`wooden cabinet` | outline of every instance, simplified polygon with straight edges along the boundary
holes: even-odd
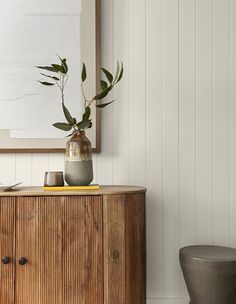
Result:
[[[39,188],[26,188],[19,191],[0,194],[0,251],[2,261],[0,271],[0,304],[7,304],[142,304],[146,303],[145,292],[145,189],[136,187],[111,187],[107,186],[98,191],[80,192],[44,192]]]
[[[0,283],[0,303],[9,304],[14,303],[14,292],[15,272],[15,268],[14,264],[13,259],[15,255],[15,199],[10,197],[1,197],[0,200],[0,248],[1,258],[5,258],[9,257],[10,261],[5,260],[9,263],[4,264],[4,263],[1,264]]]

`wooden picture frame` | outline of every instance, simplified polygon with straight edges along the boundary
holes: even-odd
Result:
[[[101,76],[100,72],[101,68],[101,0],[95,0],[96,2],[96,89],[98,93],[100,89],[100,84]],[[97,147],[93,148],[93,152],[100,153],[101,151],[101,109],[97,108],[96,109],[96,146]]]
[[[20,138],[14,139],[14,146],[8,145],[7,144],[9,140],[5,138],[5,130],[0,131],[0,153],[61,153],[65,152],[65,145],[58,147],[54,145],[48,147],[49,139],[25,139],[21,140]],[[96,47],[95,45],[96,52],[95,56],[96,60],[96,91],[98,92],[100,88],[100,83],[101,53],[101,4],[100,0],[94,0],[95,10],[95,33]],[[94,111],[95,119],[94,127],[95,137],[94,143],[92,147],[95,154],[101,152],[101,110],[95,107]],[[33,141],[34,140],[38,142],[37,147],[32,147],[30,146]],[[22,144],[19,144],[24,141],[24,143],[29,142],[29,146],[22,147]],[[47,146],[45,147],[39,144],[46,141],[47,140]],[[52,139],[51,141],[54,142],[60,141]],[[1,135],[4,134],[4,136]]]

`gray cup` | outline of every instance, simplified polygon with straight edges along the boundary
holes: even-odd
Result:
[[[64,182],[63,173],[62,171],[47,171],[49,172],[45,172],[44,181],[44,186],[48,187],[53,186],[64,186]]]

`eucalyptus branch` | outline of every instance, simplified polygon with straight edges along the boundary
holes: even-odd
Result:
[[[86,108],[87,104],[87,100],[84,92],[83,85],[83,81],[81,84],[81,89],[82,95],[84,99],[84,108]]]
[[[53,76],[40,73],[43,76],[54,80],[54,83],[45,81],[38,81],[42,84],[46,86],[50,86],[57,85],[61,93],[61,97],[63,112],[65,116],[67,122],[59,122],[52,125],[61,130],[65,131],[69,131],[73,129],[73,134],[78,131],[87,129],[92,127],[92,122],[90,117],[91,113],[91,108],[90,108],[93,104],[98,108],[103,108],[114,102],[114,100],[104,103],[102,101],[111,91],[116,84],[120,81],[123,76],[123,64],[118,62],[115,76],[110,72],[103,68],[101,69],[105,76],[107,81],[101,79],[101,91],[95,96],[91,99],[87,99],[85,94],[83,85],[87,77],[87,73],[85,64],[83,62],[83,66],[81,76],[81,90],[84,101],[84,112],[82,116],[82,121],[77,122],[76,118],[73,118],[65,105],[65,96],[64,91],[69,77],[68,74],[68,69],[66,57],[62,59],[58,54],[60,60],[60,64],[52,64],[49,66],[37,66],[37,68],[45,70],[55,74]]]
[[[61,89],[61,93],[62,101],[63,105],[65,103],[64,96],[64,91],[65,90]]]
[[[67,82],[69,78],[68,74],[65,79],[66,79],[64,85],[65,88]]]

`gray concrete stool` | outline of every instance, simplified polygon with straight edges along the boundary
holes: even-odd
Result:
[[[190,304],[236,304],[236,249],[217,246],[197,245],[181,248],[179,254],[180,262],[186,284],[190,298]]]

